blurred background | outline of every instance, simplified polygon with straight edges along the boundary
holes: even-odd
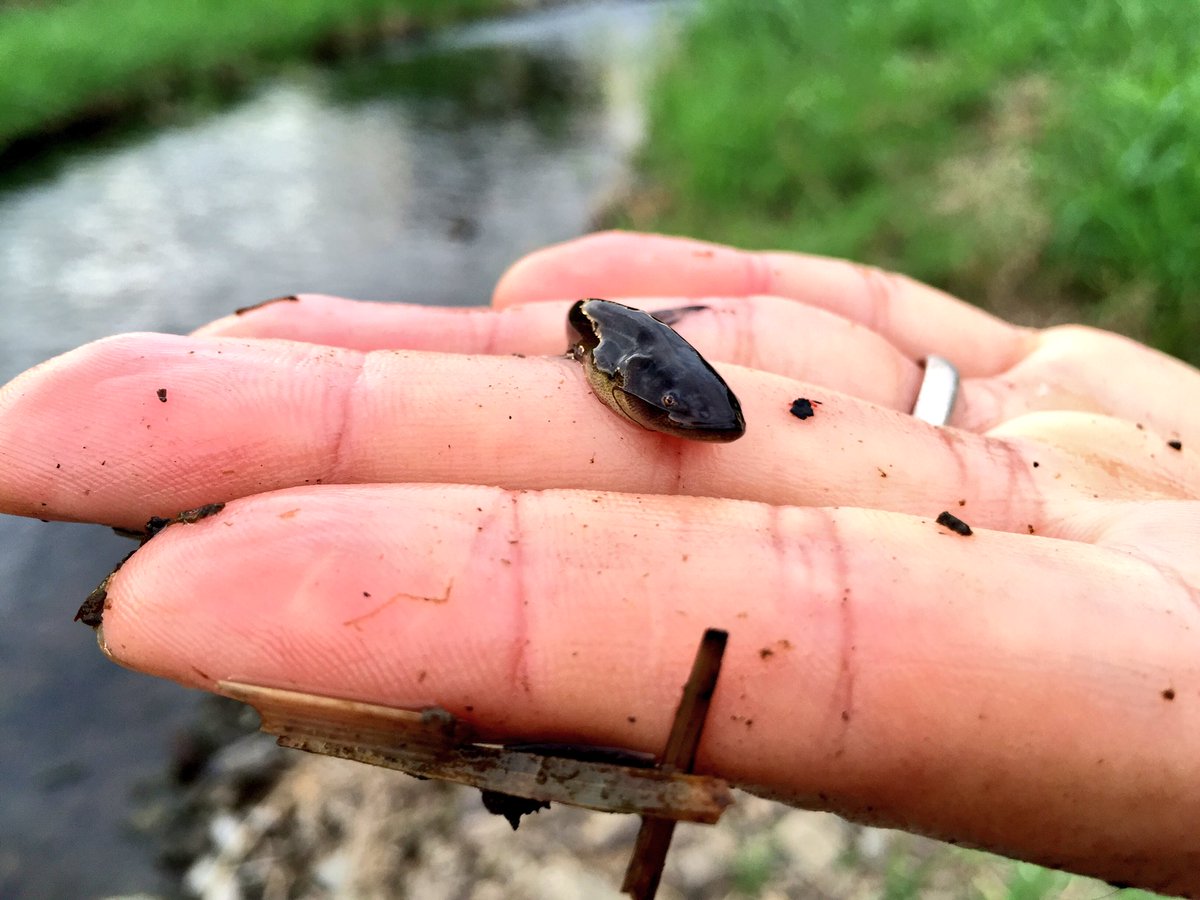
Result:
[[[1200,5],[1150,2],[870,0],[616,0],[588,3],[434,0],[3,0],[0,4],[0,381],[83,342],[124,330],[186,331],[236,308],[298,290],[435,304],[482,305],[506,264],[535,248],[608,224],[669,231],[738,244],[839,255],[908,273],[1028,325],[1080,320],[1124,332],[1195,363],[1200,361],[1200,67]],[[0,518],[0,897],[182,896],[349,896],[345,873],[327,861],[350,820],[300,840],[295,785],[309,784],[310,805],[363,795],[363,777],[318,767],[281,777],[287,764],[235,709],[105,662],[90,631],[69,621],[81,600],[131,546],[104,528]],[[662,897],[1113,897],[1099,883],[747,799],[718,829],[682,830]],[[468,897],[614,897],[632,832],[565,809],[541,814],[515,835],[478,812],[477,797],[394,778],[387,809],[411,809],[386,840],[408,835],[382,895]],[[498,851],[503,859],[485,871],[460,857]],[[261,809],[274,808],[271,845]]]

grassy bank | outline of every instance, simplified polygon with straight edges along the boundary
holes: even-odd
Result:
[[[1135,0],[1120,4],[1079,4],[1071,0],[994,0],[819,3],[814,0],[755,0],[704,0],[652,95],[648,139],[640,161],[645,184],[621,212],[621,223],[754,247],[786,248],[847,257],[908,273],[1028,323],[1079,319],[1125,331],[1200,365],[1200,78],[1195,52],[1200,6]],[[889,868],[888,897],[958,896],[1010,898],[1156,897],[1139,891],[1106,891],[1099,883],[959,849],[933,859],[905,855],[902,843]]]
[[[1070,0],[877,3],[867,0],[831,5],[809,0],[757,0],[751,14],[740,0],[706,0],[652,98],[650,138],[642,163],[654,188],[626,213],[630,225],[678,231],[749,246],[792,248],[849,257],[910,273],[982,304],[1033,322],[1079,316],[1150,340],[1175,354],[1200,363],[1200,102],[1200,72],[1194,52],[1200,6],[1143,1],[1081,5]]]
[[[262,67],[293,57],[340,52],[368,42],[383,34],[511,7],[507,0],[168,0],[63,0],[0,8],[0,152],[17,141],[62,130],[83,121],[110,118],[195,92],[242,83]]]

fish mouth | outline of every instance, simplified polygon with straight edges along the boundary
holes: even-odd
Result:
[[[743,418],[739,416],[723,417],[718,421],[708,420],[679,420],[672,417],[669,420],[673,428],[680,432],[686,432],[688,437],[692,439],[716,442],[727,442],[735,440],[743,436],[745,432],[745,423]]]

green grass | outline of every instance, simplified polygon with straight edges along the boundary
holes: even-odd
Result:
[[[1176,354],[1200,363],[1200,71],[1194,47],[1200,28],[1200,5],[1152,0],[1083,4],[1070,0],[909,0],[828,4],[810,0],[706,0],[651,97],[650,136],[641,163],[652,188],[628,208],[623,222],[755,247],[777,247],[843,256],[900,270],[1028,322],[1080,317],[1141,336]]]
[[[741,846],[732,863],[730,877],[737,895],[745,897],[759,897],[771,880],[779,863],[779,853],[769,835],[755,835]]]
[[[62,128],[80,119],[136,108],[229,79],[241,79],[256,67],[328,47],[364,40],[390,22],[405,20],[434,25],[453,18],[505,8],[505,0],[62,0],[0,8],[0,135],[0,150],[18,139]]]
[[[1097,880],[1007,859],[992,854],[936,844],[899,835],[888,853],[878,893],[889,900],[918,900],[929,897],[969,900],[1169,900],[1162,895],[1131,889],[1117,889]]]

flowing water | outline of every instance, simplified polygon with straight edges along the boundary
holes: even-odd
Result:
[[[368,59],[298,71],[262,84],[236,104],[172,127],[123,135],[100,146],[64,150],[0,176],[0,382],[49,357],[104,335],[131,330],[183,332],[241,306],[295,291],[317,291],[367,299],[462,305],[486,303],[495,280],[510,262],[531,249],[583,232],[597,203],[619,183],[641,132],[643,92],[653,65],[675,29],[678,4],[628,1],[577,5],[458,27],[429,39],[397,43]],[[0,518],[0,896],[84,897],[135,891],[170,891],[144,844],[130,833],[131,798],[139,786],[162,775],[173,739],[195,714],[199,695],[166,682],[124,671],[103,659],[89,630],[70,621],[82,598],[129,549],[129,543],[101,527]]]

